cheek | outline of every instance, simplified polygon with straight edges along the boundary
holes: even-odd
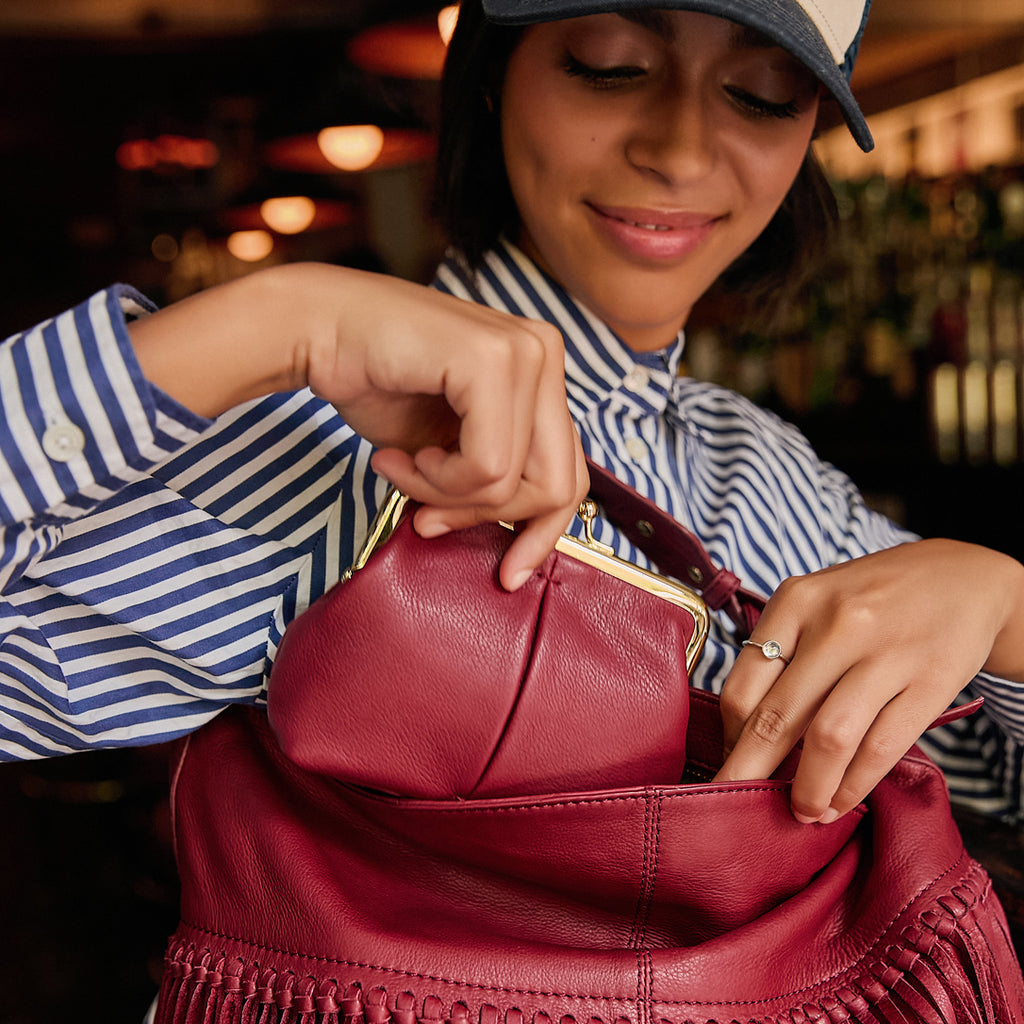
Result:
[[[801,130],[789,130],[784,144],[769,146],[750,146],[748,140],[740,140],[733,148],[732,163],[749,203],[760,212],[760,217],[766,225],[787,194],[802,165],[810,143],[813,125],[809,125]]]
[[[548,154],[545,136],[545,119],[530,116],[536,93],[528,84],[521,81],[521,76],[510,76],[503,95],[501,114],[501,133],[507,174],[515,197],[518,203],[522,204],[524,191],[532,190],[531,182],[544,174],[544,167]]]
[[[596,161],[595,155],[606,143],[608,113],[604,108],[596,116],[581,103],[561,70],[550,57],[545,61],[529,59],[531,55],[521,50],[514,54],[507,70],[502,97],[501,128],[507,174],[522,216],[529,219],[530,207],[539,204],[554,205],[559,197],[578,189]]]
[[[569,197],[579,194],[587,174],[587,156],[596,146],[591,140],[592,132],[581,133],[578,126],[566,121],[550,102],[541,109],[536,104],[520,109],[514,105],[505,114],[502,133],[507,176],[522,221],[536,229],[540,220],[552,226],[563,217]]]

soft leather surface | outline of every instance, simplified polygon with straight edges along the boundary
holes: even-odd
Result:
[[[831,825],[800,826],[789,811],[793,756],[768,782],[706,783],[723,760],[718,699],[688,688],[680,666],[687,621],[554,555],[524,590],[507,596],[493,579],[506,538],[485,527],[429,543],[401,534],[353,580],[333,590],[289,627],[271,675],[270,710],[230,709],[182,744],[174,782],[174,834],[183,884],[182,923],[169,946],[156,1024],[336,1024],[546,1024],[565,1019],[612,1024],[805,1024],[809,1021],[864,1024],[1024,1024],[1024,983],[987,875],[963,850],[940,771],[917,750],[902,759],[861,807]],[[735,590],[741,623],[752,606]]]
[[[497,796],[676,782],[683,771],[688,706],[683,653],[695,627],[690,613],[560,553],[553,553],[522,589],[508,594],[497,581],[497,566],[513,535],[499,526],[485,526],[429,541],[419,538],[405,519],[391,539],[352,579],[317,602],[287,629],[271,677],[270,719],[287,756],[306,769],[397,795],[444,798]]]
[[[606,1020],[780,1020],[795,1007],[827,1005],[841,991],[864,1002],[895,958],[919,971],[926,965],[906,936],[923,934],[934,948],[944,933],[975,949],[978,963],[955,961],[963,979],[977,973],[1002,991],[998,1024],[1023,1020],[1024,988],[985,874],[965,853],[949,818],[941,773],[921,756],[908,756],[859,810],[830,826],[800,827],[788,813],[788,782],[654,786],[537,797],[437,800],[399,799],[375,794],[300,770],[283,755],[260,711],[234,708],[194,736],[184,749],[175,786],[175,826],[183,881],[183,924],[171,946],[172,963],[207,951],[223,960],[334,984],[440,1000],[446,1008],[464,1002],[475,1020],[484,1006]],[[714,703],[696,695],[688,734],[696,760],[703,764],[716,745],[717,711]],[[961,1018],[923,1015],[903,1019],[933,1023]],[[901,1020],[878,1011],[874,1020]]]

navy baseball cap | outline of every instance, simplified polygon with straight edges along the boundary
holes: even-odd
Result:
[[[482,0],[484,11],[489,20],[499,24],[520,25],[640,8],[678,9],[714,15],[752,28],[799,59],[818,79],[838,103],[851,133],[862,150],[869,151],[875,146],[866,120],[851,92],[849,81],[867,18],[871,0]]]

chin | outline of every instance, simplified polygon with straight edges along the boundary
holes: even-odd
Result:
[[[584,301],[603,321],[624,338],[633,337],[657,337],[664,338],[661,344],[653,347],[664,347],[672,342],[685,325],[696,299],[685,296],[682,303],[678,294],[671,303],[659,303],[652,300],[646,301],[635,293],[628,306],[616,307],[600,301],[595,304]],[[613,287],[622,288],[621,280]]]

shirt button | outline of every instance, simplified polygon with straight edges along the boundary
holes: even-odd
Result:
[[[627,389],[636,392],[642,391],[647,385],[649,381],[650,375],[647,369],[641,366],[634,366],[625,377],[624,384]]]
[[[44,433],[42,439],[42,444],[44,451],[49,458],[57,462],[67,463],[81,453],[84,449],[86,441],[83,431],[75,425],[69,422],[52,423]]]
[[[637,437],[630,437],[625,442],[625,448],[632,459],[639,461],[643,459],[648,455],[648,447],[644,441]]]

